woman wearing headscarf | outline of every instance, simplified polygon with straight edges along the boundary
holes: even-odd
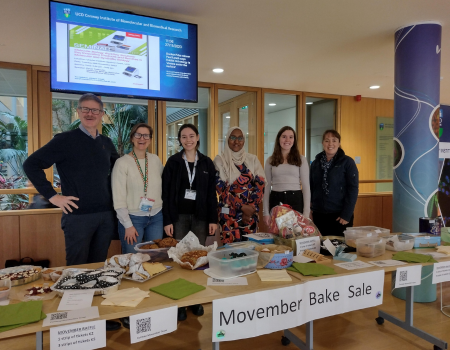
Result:
[[[243,131],[238,127],[233,127],[228,130],[226,137],[226,143],[223,153],[214,159],[214,163],[216,170],[216,189],[219,196],[219,224],[221,227],[221,239],[224,244],[243,240],[243,235],[258,232],[258,221],[259,206],[264,195],[265,179],[264,169],[256,156],[246,152],[244,148],[245,140]]]

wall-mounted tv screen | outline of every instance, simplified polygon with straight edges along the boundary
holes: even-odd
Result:
[[[76,5],[54,1],[50,1],[50,26],[51,90],[55,92],[80,93],[90,92],[100,95],[164,100],[187,101],[197,102],[198,67],[197,62],[197,25],[107,10]]]

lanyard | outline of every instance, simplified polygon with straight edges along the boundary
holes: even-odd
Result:
[[[134,151],[134,150],[132,151],[133,157],[137,165],[139,171],[141,175],[142,179],[144,183],[144,197],[147,197],[148,176],[148,160],[146,154],[145,157],[145,177],[137,157]]]
[[[192,184],[194,180],[196,171],[196,168],[198,157],[197,153],[196,153],[194,165],[193,171],[192,175],[191,173],[187,159],[185,153],[183,153],[183,158],[185,162],[188,174],[190,186],[190,190],[192,188]]]

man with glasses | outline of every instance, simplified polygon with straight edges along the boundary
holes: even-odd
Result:
[[[80,121],[79,128],[58,134],[47,144],[32,154],[24,163],[24,169],[29,179],[38,191],[42,195],[52,203],[63,210],[61,225],[65,235],[66,258],[67,266],[105,261],[111,240],[115,232],[115,217],[113,209],[110,179],[110,174],[114,164],[119,156],[111,140],[107,137],[99,134],[97,128],[101,123],[104,113],[102,101],[96,96],[92,94],[85,94],[79,99],[77,111]],[[62,194],[57,194],[53,187],[51,182],[46,179],[44,169],[50,168],[55,163],[61,180]]]

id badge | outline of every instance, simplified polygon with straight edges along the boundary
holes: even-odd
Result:
[[[154,204],[155,200],[143,197],[141,197],[141,200],[139,206],[139,210],[146,212],[149,211],[147,212],[151,211]]]
[[[229,215],[230,209],[229,207],[222,207],[221,212],[222,214]]]
[[[194,190],[186,189],[185,196],[184,198],[187,199],[192,200],[196,200],[196,191]]]

